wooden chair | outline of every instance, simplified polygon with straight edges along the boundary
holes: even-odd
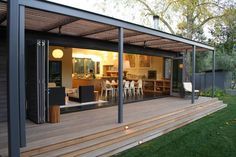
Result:
[[[192,83],[190,82],[183,82],[184,94],[184,98],[187,94],[191,94],[192,92]],[[198,99],[199,95],[200,91],[199,93],[199,90],[194,90],[196,98]]]

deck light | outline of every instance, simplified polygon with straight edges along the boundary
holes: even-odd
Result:
[[[52,56],[57,59],[59,59],[63,57],[63,51],[60,49],[54,49],[52,53]]]
[[[141,139],[138,143],[138,144],[142,144],[143,142]]]
[[[127,126],[125,126],[125,130],[128,130],[129,127]]]

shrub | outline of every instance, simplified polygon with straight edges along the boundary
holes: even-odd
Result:
[[[220,98],[220,99],[226,95],[224,91],[224,90],[217,88],[215,90],[214,96]],[[201,92],[200,95],[202,96],[211,97],[212,95],[212,90],[210,87],[209,89],[205,89],[207,90]]]

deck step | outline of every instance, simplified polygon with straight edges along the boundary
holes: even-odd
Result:
[[[32,149],[30,149],[26,151],[24,151],[24,154],[31,154],[31,155],[49,151],[66,147],[72,145],[86,141],[87,141],[100,137],[117,132],[122,131],[124,130],[124,126],[119,126],[121,127],[118,127],[110,129],[87,136],[80,137],[78,138],[74,138],[74,139],[61,142],[45,146],[46,147],[40,147]],[[171,112],[171,113],[158,116],[156,116],[156,117],[144,120],[135,122],[136,123],[131,123],[129,124],[129,128],[135,127],[137,125],[143,125],[151,121],[159,119],[166,117],[170,115],[173,115],[181,111],[182,112],[186,111],[189,109],[195,108],[193,107],[195,106],[191,106],[180,110],[176,110],[175,112]],[[206,102],[210,103],[218,100],[216,99],[214,99]],[[208,104],[205,102],[200,105]]]
[[[163,123],[167,122],[172,123],[172,120],[178,118],[179,115],[180,117],[180,114],[174,114],[174,115],[164,118],[163,118],[160,120],[150,122],[144,125],[137,126],[134,128],[129,128],[129,131],[124,131],[124,129],[121,129],[123,130],[116,133],[113,133],[113,134],[98,138],[97,138],[93,140],[87,141],[83,143],[81,143],[74,145],[71,147],[67,147],[62,149],[58,151],[50,152],[52,153],[41,155],[44,156],[61,155],[62,151],[64,153],[80,149],[84,149],[84,151],[86,150],[90,150],[93,148],[90,146],[94,145],[96,146],[101,143],[104,142],[108,141],[114,138],[115,137],[118,139],[124,138],[128,138],[127,135],[128,132],[129,136],[132,136],[131,132],[132,133],[139,131],[143,129],[153,127],[151,126],[163,125]],[[181,113],[182,116],[186,114]]]
[[[181,126],[189,123],[202,117],[218,110],[226,106],[222,102],[216,99],[211,100],[197,105],[192,106],[163,115],[158,116],[144,120],[133,123],[125,124],[129,126],[129,130],[124,130],[125,125],[121,126],[94,134],[82,137],[76,138],[73,140],[66,141],[42,147],[37,148],[22,152],[21,156],[70,156],[100,156],[98,155],[108,156],[129,148],[133,146],[137,145],[137,141],[141,140],[143,141],[157,137],[163,134]]]
[[[205,116],[215,112],[226,107],[228,105],[223,104],[223,105],[210,112],[209,112],[206,114],[199,115],[199,117],[196,117],[187,121],[188,120],[185,120],[179,123],[179,125],[174,124],[163,128],[160,130],[152,132],[145,134],[141,137],[136,138],[125,141],[111,145],[109,147],[98,150],[85,154],[82,155],[82,157],[89,156],[93,156],[106,157],[111,156],[138,145],[141,144],[138,142],[142,141],[142,143],[145,142],[149,141],[160,136],[176,129],[188,124]]]
[[[124,136],[115,138],[109,141],[105,141],[104,143],[100,143],[92,146],[88,148],[82,149],[68,153],[60,155],[61,156],[65,157],[80,156],[98,156],[105,152],[110,151],[109,148],[120,147],[120,145],[123,141],[124,143],[134,140],[133,143],[137,143],[145,137],[145,133],[146,134],[150,135],[150,133],[154,132],[163,128],[167,128],[165,129],[171,128],[175,126],[178,126],[180,121],[184,121],[185,123],[186,118],[189,120],[187,121],[192,120],[186,117],[193,117],[189,115],[185,115],[187,116],[181,116],[177,119],[172,119],[167,122],[167,123],[165,122],[159,125],[154,125],[154,126],[143,129],[129,135]],[[89,151],[92,150],[94,151]],[[192,112],[191,114],[193,114]]]

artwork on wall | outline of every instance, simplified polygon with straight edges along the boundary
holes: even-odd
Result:
[[[129,61],[130,65],[130,68],[134,68],[136,66],[135,63],[135,57],[136,55],[125,54],[124,57],[124,59]]]
[[[140,55],[139,56],[139,67],[151,67],[151,57],[150,56]]]

